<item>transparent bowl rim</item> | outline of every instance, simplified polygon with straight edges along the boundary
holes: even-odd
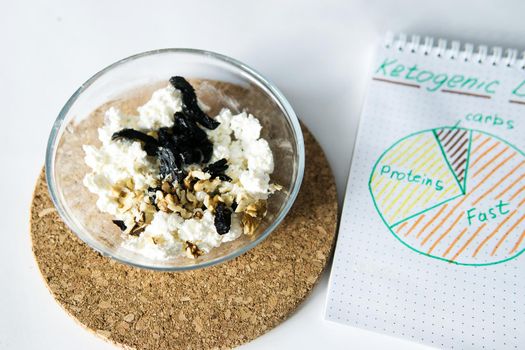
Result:
[[[271,82],[254,69],[235,59],[212,51],[188,48],[165,48],[139,53],[120,60],[106,67],[95,74],[80,86],[68,100],[60,111],[53,125],[47,144],[45,164],[46,180],[51,198],[60,216],[71,230],[84,242],[102,255],[131,266],[146,269],[160,271],[182,271],[199,269],[215,265],[235,258],[245,253],[266,239],[277,227],[288,213],[296,199],[303,180],[305,161],[304,139],[298,119],[292,107],[280,90]],[[295,135],[298,163],[298,169],[294,184],[286,203],[274,220],[257,239],[245,246],[228,254],[209,261],[185,266],[161,266],[142,264],[119,257],[108,251],[95,240],[91,239],[72,219],[60,200],[54,177],[54,161],[59,131],[70,109],[82,93],[88,88],[99,78],[115,68],[133,60],[166,53],[182,53],[200,56],[206,56],[230,65],[244,72],[264,86],[277,101],[287,116]]]

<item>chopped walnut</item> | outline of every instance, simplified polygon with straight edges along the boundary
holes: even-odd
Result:
[[[256,217],[262,218],[265,215],[266,211],[266,201],[262,201],[258,201],[250,204],[246,207],[245,212],[247,214],[255,218]]]
[[[185,248],[186,254],[189,258],[196,258],[204,254],[205,253],[201,250],[199,248],[197,245],[189,241],[187,241],[185,242],[186,246],[186,250]]]
[[[216,195],[212,197],[210,195],[206,195],[204,202],[204,204],[208,210],[214,212],[215,210],[216,205],[220,202],[223,202],[223,200],[220,195]]]
[[[203,216],[203,210],[201,209],[196,209],[194,212],[193,217],[197,219],[201,219]]]
[[[201,171],[197,170],[194,170],[189,172],[189,173],[183,181],[184,187],[189,190],[193,190],[194,184],[201,180],[208,180],[210,177],[210,175]]]
[[[242,216],[241,222],[243,226],[243,233],[246,235],[252,235],[255,231],[259,225],[261,221],[261,218],[254,217],[246,213]]]
[[[123,212],[125,212],[132,208],[135,203],[135,195],[132,191],[131,193],[127,188],[125,188],[120,192],[118,200],[119,204],[119,209]]]
[[[166,203],[167,208],[172,211],[175,211],[175,208],[179,202],[177,197],[172,195],[171,192],[164,197],[164,200]]]
[[[153,236],[155,237],[151,237],[151,241],[152,240],[154,244],[159,245],[161,245],[165,243],[165,239],[164,238],[159,236],[157,237]]]
[[[126,188],[130,190],[134,190],[135,186],[134,187],[134,182],[132,178],[128,178],[125,184]]]
[[[221,179],[216,178],[212,180],[200,180],[195,183],[193,187],[194,191],[199,192],[205,192],[210,193],[214,192],[221,183]]]
[[[167,181],[163,181],[161,187],[162,191],[165,193],[172,193],[173,188],[171,184]]]

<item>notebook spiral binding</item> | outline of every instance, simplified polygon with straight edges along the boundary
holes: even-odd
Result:
[[[454,60],[458,60],[466,62],[475,62],[479,64],[489,64],[494,66],[498,66],[502,65],[510,68],[514,67],[520,69],[525,70],[525,50],[519,54],[517,49],[508,49],[504,50],[500,47],[495,47],[489,48],[483,44],[476,47],[470,43],[465,43],[463,47],[459,41],[448,41],[444,39],[438,39],[436,44],[434,38],[427,36],[423,38],[418,35],[413,35],[409,38],[403,33],[395,35],[389,32],[386,36],[384,44],[386,48],[391,48],[400,51],[407,51],[416,54],[420,54]]]

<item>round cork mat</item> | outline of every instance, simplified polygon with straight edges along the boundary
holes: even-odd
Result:
[[[31,235],[34,255],[47,285],[58,303],[74,318],[89,330],[106,339],[127,349],[223,349],[235,347],[256,338],[285,320],[310,293],[328,262],[334,244],[337,216],[336,188],[330,168],[321,148],[310,133],[303,127],[306,151],[305,176],[297,200],[281,225],[263,242],[248,252],[231,261],[211,267],[194,271],[169,273],[138,269],[111,260],[94,251],[76,237],[61,220],[49,197],[43,171],[37,183],[31,207]]]

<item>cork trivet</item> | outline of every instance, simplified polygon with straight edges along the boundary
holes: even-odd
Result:
[[[148,271],[131,267],[102,256],[91,249],[74,235],[60,219],[49,197],[43,171],[36,185],[31,210],[31,233],[34,255],[47,285],[58,303],[74,318],[87,328],[104,338],[127,349],[220,349],[231,348],[247,342],[261,335],[285,320],[308,295],[318,280],[331,254],[335,237],[337,214],[336,188],[331,171],[321,148],[309,132],[304,127],[306,162],[305,176],[298,198],[282,224],[263,242],[248,252],[233,260],[219,265],[194,271],[173,273]]]

